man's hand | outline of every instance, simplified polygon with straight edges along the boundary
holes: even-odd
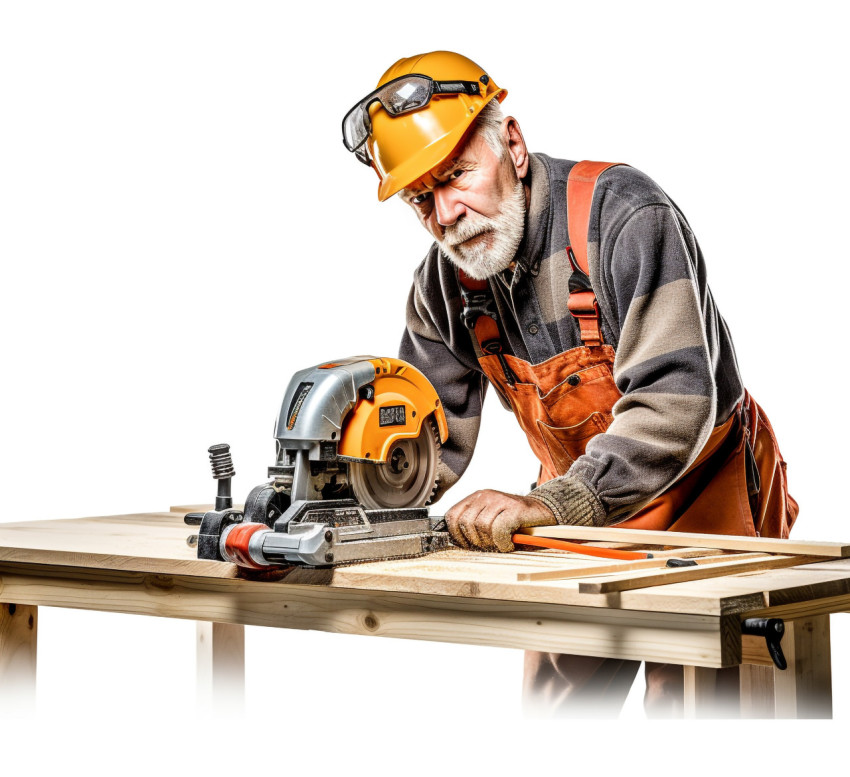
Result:
[[[521,527],[552,525],[558,523],[554,515],[542,502],[531,498],[490,490],[475,492],[451,508],[445,516],[449,533],[455,544],[468,549],[472,547],[503,552],[513,551],[515,547],[510,537]]]

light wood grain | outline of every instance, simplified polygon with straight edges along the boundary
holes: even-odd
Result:
[[[178,513],[156,513],[125,516],[106,516],[97,518],[0,524],[0,561],[19,563],[41,563],[82,568],[146,572],[161,575],[184,575],[236,580],[242,572],[235,565],[222,562],[197,560],[193,549],[186,546],[187,527]],[[609,607],[609,597],[581,596],[575,583],[555,581],[551,583],[517,583],[517,572],[564,568],[564,554],[556,551],[537,551],[503,554],[451,549],[421,558],[359,564],[330,570],[292,569],[274,572],[271,576],[288,583],[430,594]],[[634,609],[716,614],[751,609],[766,604],[760,592],[753,590],[730,599],[714,596],[693,598],[686,592],[674,592],[670,598],[626,593],[617,606]],[[571,562],[579,566],[597,563],[590,558]]]
[[[567,540],[618,540],[646,544],[658,544],[668,546],[708,547],[729,550],[820,556],[835,558],[850,558],[850,544],[835,542],[819,542],[784,539],[675,532],[665,532],[607,527],[562,526],[558,525],[522,529],[521,533]]]
[[[801,556],[766,556],[762,554],[747,554],[743,559],[724,559],[715,563],[671,569],[639,571],[627,577],[603,581],[583,581],[579,583],[579,593],[594,594],[605,594],[712,578],[724,577],[729,575],[764,571],[807,564],[820,559]]]
[[[610,562],[585,568],[574,567],[563,569],[548,570],[540,572],[530,572],[518,573],[517,581],[542,581],[584,578],[594,575],[602,575],[617,574],[628,571],[663,568],[670,558],[692,559],[699,558],[711,558],[723,555],[723,551],[711,549],[689,548],[684,548],[680,550],[653,552],[653,558],[635,561]]]
[[[324,587],[454,596],[648,611],[714,615],[749,612],[777,606],[807,608],[827,597],[849,597],[842,609],[850,608],[850,560],[813,564],[800,568],[676,584],[611,594],[580,594],[575,580],[517,582],[517,574],[569,568],[586,569],[599,563],[595,560],[565,561],[563,553],[545,550],[502,554],[451,549],[417,559],[367,563],[327,570],[290,569],[271,575],[277,582]],[[110,569],[146,572],[155,575],[185,575],[234,581],[241,574],[236,566],[222,562],[197,560],[185,541],[188,529],[179,513],[148,513],[136,515],[0,524],[0,558],[11,563],[45,563],[84,569]]]
[[[767,647],[767,642],[764,636],[746,635],[742,635],[742,662],[748,664],[766,666],[774,666],[773,660]]]
[[[146,513],[136,515],[0,524],[0,561],[31,562],[148,572],[201,575],[219,577],[235,577],[238,573],[236,566],[196,559],[197,550],[188,546],[185,539],[198,529],[184,524],[181,515],[170,513]]]
[[[750,663],[742,663],[740,669],[741,715],[742,719],[775,719],[775,704],[774,681],[775,672],[778,672],[771,661],[769,665],[758,665]]]
[[[45,565],[15,565],[14,569],[0,562],[3,595],[33,604],[245,624],[468,644],[474,644],[629,659],[714,666],[734,665],[740,661],[740,639],[735,632],[735,618],[702,616],[466,598],[324,588],[268,582],[150,575],[132,572],[58,568]]]
[[[823,615],[786,622],[786,630],[781,643],[788,665],[788,670],[774,672],[774,687],[777,718],[832,718],[832,690],[829,615]]]
[[[716,669],[699,666],[684,666],[684,718],[691,719],[709,717],[714,717],[713,712],[715,701],[715,693],[717,673]]]
[[[198,622],[196,630],[197,658],[197,681],[198,703],[203,708],[212,708],[218,713],[237,714],[244,709],[245,693],[245,633],[244,626],[230,623],[206,622]]]
[[[794,601],[790,603],[754,610],[748,614],[752,617],[775,617],[792,620],[808,617],[838,613],[850,612],[850,594],[835,596],[826,596],[809,600]],[[793,589],[797,597],[801,594],[800,589]],[[767,600],[770,595],[766,595]]]
[[[0,709],[20,711],[20,707],[31,708],[35,702],[38,612],[36,606],[17,603],[13,597],[8,597],[0,606]]]

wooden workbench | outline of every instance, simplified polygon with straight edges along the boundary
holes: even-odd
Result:
[[[550,651],[681,664],[685,666],[687,714],[710,712],[716,669],[740,665],[742,715],[749,717],[827,717],[831,715],[829,614],[850,609],[850,559],[838,559],[795,567],[602,594],[581,593],[578,580],[518,581],[519,574],[582,564],[598,566],[598,560],[577,560],[556,551],[535,550],[503,555],[451,549],[417,559],[369,563],[328,570],[294,568],[249,579],[232,564],[196,559],[180,507],[168,512],[80,519],[0,524],[0,696],[14,685],[20,694],[34,693],[39,605],[199,620],[199,667],[214,687],[238,694],[244,662],[244,624]],[[784,617],[787,630],[782,645],[790,667],[775,671],[761,638],[741,636],[741,620],[755,616]]]

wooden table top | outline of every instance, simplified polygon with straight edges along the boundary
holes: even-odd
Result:
[[[48,565],[55,567],[136,572],[235,581],[261,580],[273,591],[275,586],[299,585],[459,597],[714,616],[770,610],[789,617],[798,612],[834,612],[850,609],[850,559],[839,559],[783,569],[686,582],[610,594],[580,594],[577,579],[546,581],[517,581],[518,573],[599,565],[599,559],[583,559],[544,549],[501,554],[448,549],[421,558],[364,563],[330,569],[291,568],[258,577],[229,563],[196,559],[196,551],[185,542],[194,529],[184,524],[183,514],[196,506],[187,506],[156,513],[0,524],[0,574],[11,565]]]

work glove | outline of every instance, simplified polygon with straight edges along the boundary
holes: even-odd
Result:
[[[516,548],[510,537],[521,528],[556,524],[557,520],[551,510],[538,500],[493,490],[481,490],[470,495],[450,509],[445,517],[448,530],[453,542],[464,549],[476,548],[490,551],[511,552]]]

